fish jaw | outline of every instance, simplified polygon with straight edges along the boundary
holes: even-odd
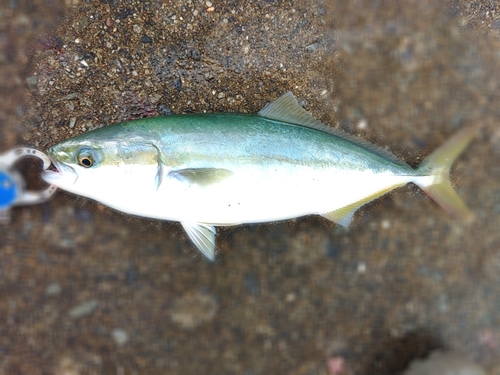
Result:
[[[55,158],[49,149],[48,155],[52,162],[56,170],[47,170],[42,173],[42,179],[48,183],[56,186],[59,188],[66,190],[70,190],[69,187],[73,186],[76,182],[78,178],[78,175],[74,168],[64,163],[59,161]]]
[[[68,173],[62,173],[58,171],[47,170],[42,173],[42,179],[46,182],[59,188],[67,190],[67,187],[74,185],[77,179],[76,174]]]

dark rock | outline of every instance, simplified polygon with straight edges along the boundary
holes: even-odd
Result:
[[[148,37],[150,36],[145,35],[139,40],[143,43],[151,44],[153,42],[152,38]]]
[[[491,28],[496,30],[500,29],[500,19],[498,19],[494,20],[491,24]]]
[[[180,78],[174,81],[174,86],[176,90],[180,92],[182,88],[182,81]]]
[[[255,295],[260,293],[260,287],[259,282],[257,278],[254,273],[246,273],[244,277],[244,284],[251,294]]]
[[[159,104],[157,108],[158,113],[161,115],[167,116],[168,115],[173,115],[173,113],[171,109],[169,108],[164,104]]]
[[[132,9],[126,9],[122,11],[118,13],[117,12],[116,18],[120,20],[121,20],[125,19],[134,14],[134,10]]]
[[[196,61],[200,61],[201,57],[200,51],[197,49],[193,49],[189,51],[189,55],[192,59]]]

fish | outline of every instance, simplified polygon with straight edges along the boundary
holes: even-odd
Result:
[[[43,180],[63,190],[95,200],[114,209],[137,216],[180,222],[188,236],[205,257],[213,261],[216,253],[216,227],[278,221],[316,214],[345,227],[349,226],[357,208],[409,182],[417,185],[453,216],[469,220],[473,215],[451,185],[449,174],[451,166],[481,128],[477,123],[463,128],[414,168],[384,149],[352,135],[325,125],[301,107],[292,93],[288,92],[255,114],[222,113],[173,115],[138,119],[107,126],[75,136],[50,147],[47,152],[55,168],[44,171]]]

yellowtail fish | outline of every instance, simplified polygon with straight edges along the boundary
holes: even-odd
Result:
[[[327,127],[303,109],[291,93],[287,93],[255,114],[192,114],[140,119],[109,126],[82,134],[51,147],[47,152],[57,171],[45,171],[44,180],[67,191],[93,199],[118,210],[134,215],[180,222],[195,245],[209,260],[215,257],[215,227],[283,220],[313,214],[317,214],[347,227],[359,207],[396,188],[413,181],[454,216],[471,217],[470,212],[451,186],[449,172],[451,165],[477,132],[478,126],[466,127],[425,159],[417,169],[413,169],[388,151],[340,131]]]

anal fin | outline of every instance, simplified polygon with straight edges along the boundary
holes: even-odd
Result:
[[[348,227],[352,220],[353,216],[355,212],[360,206],[354,204],[352,205],[346,206],[336,210],[326,213],[320,214],[325,218],[336,223],[341,225],[344,227]]]
[[[345,227],[349,226],[356,211],[358,209],[363,205],[383,195],[397,187],[404,185],[404,183],[400,183],[402,184],[393,185],[369,195],[362,199],[330,212],[319,214],[327,219],[339,224]]]

